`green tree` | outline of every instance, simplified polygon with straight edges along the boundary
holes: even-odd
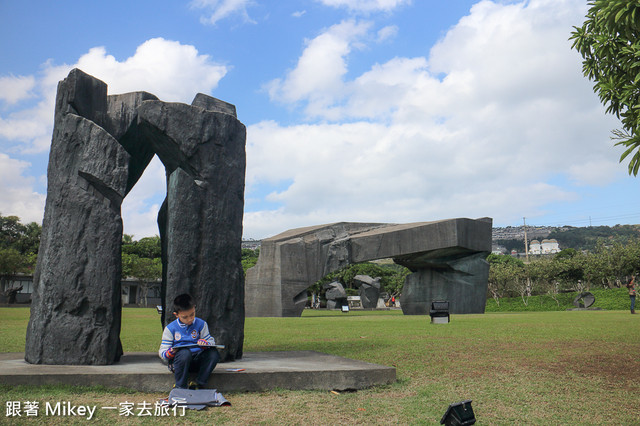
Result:
[[[131,275],[139,282],[141,294],[141,298],[144,299],[144,306],[147,306],[147,297],[150,286],[154,284],[157,280],[161,278],[162,272],[162,266],[160,258],[148,259],[150,258],[133,258],[131,269]]]
[[[15,302],[15,294],[22,289],[22,286],[9,288],[6,288],[6,276],[15,274],[19,272],[31,272],[31,262],[35,259],[34,255],[27,256],[22,254],[14,248],[0,248],[0,293],[4,288],[4,295],[8,297],[7,301],[11,304]]]
[[[606,253],[601,250],[597,250],[588,254],[580,253],[576,256],[581,256],[584,266],[584,278],[586,282],[586,285],[589,289],[591,286],[600,287],[607,287],[608,267],[608,261]]]
[[[259,249],[242,249],[241,259],[241,263],[245,274],[248,269],[252,267],[257,263],[259,255]]]
[[[562,257],[554,259],[555,273],[556,278],[563,286],[563,288],[570,289],[575,289],[582,290],[580,287],[584,285],[584,267],[581,257],[574,256],[572,257]]]
[[[622,244],[626,244],[631,241],[638,239],[640,227],[637,225],[617,225],[612,227],[606,226],[580,227],[565,227],[551,232],[548,237],[550,239],[556,239],[563,249],[572,248],[578,250],[595,250],[598,241],[605,241],[609,243],[617,242]]]
[[[39,224],[32,222],[26,225],[22,224],[17,216],[8,216],[4,217],[0,215],[0,249],[10,249],[14,250],[21,256],[20,267],[18,267],[17,272],[32,273],[36,262],[42,228]],[[12,251],[6,261],[15,265],[15,257]]]
[[[12,247],[17,249],[14,245],[19,241],[24,232],[24,225],[21,224],[19,218],[16,216],[0,216],[0,248],[7,248]]]
[[[489,254],[486,259],[490,265],[488,281],[488,293],[487,297],[493,297],[497,304],[499,305],[500,298],[513,296],[517,295],[516,286],[516,277],[520,277],[524,272],[524,262],[509,255],[503,255]]]
[[[393,275],[389,276],[384,289],[390,296],[399,296],[402,292],[406,277],[412,272],[408,268],[398,265],[390,265],[389,267],[396,266],[396,271]]]
[[[619,141],[615,144],[625,147],[620,159],[630,158],[628,172],[636,177],[640,166],[640,14],[640,2],[627,0],[597,0],[589,2],[590,7],[582,27],[575,27],[570,38],[573,42],[573,46],[583,57],[583,74],[595,82],[594,91],[606,107],[606,112],[613,114],[621,120],[622,128],[613,131],[613,139]]]
[[[159,236],[141,238],[139,241],[125,242],[129,240],[129,236],[125,234],[123,238],[122,252],[144,258],[152,259],[161,257],[161,242]]]
[[[502,262],[490,262],[490,267],[488,281],[488,291],[490,296],[493,297],[498,306],[500,303],[500,299],[506,296],[508,291],[509,285],[512,277],[511,270],[512,265],[510,263]],[[497,255],[489,255],[493,257]]]
[[[0,275],[10,275],[15,274],[19,272],[23,272],[27,266],[27,258],[14,248],[5,248],[0,250]]]
[[[406,276],[410,274],[409,269],[397,264],[380,264],[365,262],[364,263],[352,264],[331,273],[327,275],[310,287],[309,291],[319,294],[324,294],[323,285],[334,281],[338,281],[342,283],[348,295],[357,295],[358,292],[354,284],[354,277],[357,275],[367,275],[373,278],[380,278],[381,292],[386,292],[390,295],[399,295],[402,291]]]
[[[525,270],[526,278],[531,284],[531,291],[537,294],[547,294],[556,301],[557,305],[559,306],[557,295],[560,289],[560,284],[557,278],[558,272],[558,262],[551,258],[547,257],[534,258],[530,263],[525,265]]]
[[[524,267],[524,263],[521,259],[517,259],[510,255],[498,255],[493,253],[488,255],[486,259],[490,265],[495,265],[508,264],[517,266]]]
[[[21,227],[21,232],[14,246],[15,248],[23,254],[37,254],[39,249],[40,239],[42,228],[40,225],[35,222],[32,222],[28,224]]]
[[[121,254],[122,260],[122,270],[121,274],[123,278],[132,277],[132,272],[134,263],[140,258],[136,255],[129,254],[123,251]]]
[[[563,249],[555,255],[555,259],[569,259],[574,257],[577,253],[577,251],[573,248],[566,248],[564,249]]]
[[[25,268],[24,272],[29,274],[33,274],[37,261],[37,254],[33,253],[28,253],[24,255],[23,254],[25,261]]]

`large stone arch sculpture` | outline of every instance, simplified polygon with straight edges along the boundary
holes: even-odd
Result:
[[[161,320],[163,325],[171,321],[171,302],[178,293],[189,292],[196,298],[198,316],[206,320],[217,340],[226,346],[221,355],[224,361],[241,358],[244,332],[243,278],[241,251],[245,164],[245,126],[236,119],[235,106],[199,93],[191,105],[163,102],[145,91],[107,96],[107,84],[75,68],[58,86],[53,136],[48,169],[48,187],[40,249],[34,277],[34,289],[24,357],[30,363],[59,364],[110,364],[119,360],[123,350],[119,338],[121,323],[121,251],[122,229],[121,204],[156,153],[166,167],[167,195],[158,217],[163,259],[162,301],[164,314]]]
[[[401,301],[404,314],[429,314],[431,300],[449,300],[451,313],[484,313],[487,287],[489,266],[485,259],[491,249],[492,218],[471,219],[459,218],[439,221],[403,224],[353,223],[344,222],[290,230],[262,241],[258,263],[247,271],[245,282],[245,307],[247,316],[300,316],[307,301],[307,289],[322,277],[349,264],[391,257],[397,263],[407,267],[413,272],[406,279]]]

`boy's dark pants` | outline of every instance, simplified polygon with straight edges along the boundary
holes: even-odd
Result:
[[[208,348],[199,352],[194,355],[189,349],[182,349],[178,350],[175,356],[173,364],[176,384],[176,388],[187,388],[189,372],[198,372],[196,382],[201,387],[206,387],[210,375],[213,370],[220,359],[218,351],[214,348]]]

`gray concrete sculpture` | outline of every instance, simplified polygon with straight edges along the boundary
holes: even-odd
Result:
[[[381,278],[373,278],[367,275],[356,275],[354,278],[354,284],[358,289],[362,307],[366,309],[373,309],[377,307],[380,294],[381,282]]]
[[[595,296],[590,292],[582,292],[576,296],[572,302],[575,307],[583,309],[590,308],[595,302]]]
[[[193,103],[207,108],[183,104],[169,104],[159,101],[144,102],[138,109],[138,132],[149,142],[165,166],[167,174],[167,199],[163,205],[159,220],[165,253],[163,257],[166,274],[162,289],[164,306],[169,308],[174,297],[185,292],[193,295],[197,301],[197,315],[208,321],[212,335],[226,347],[222,354],[224,359],[231,360],[242,356],[244,313],[244,274],[241,264],[241,252],[245,162],[245,128],[235,117],[235,108],[231,115],[220,108],[220,102],[207,104],[205,100],[212,98],[199,94]],[[175,318],[164,308],[166,314],[163,318],[164,325]]]
[[[408,267],[413,273],[407,279],[401,301],[404,314],[428,314],[431,300],[450,300],[451,313],[484,313],[489,265],[484,259],[491,249],[491,236],[492,220],[488,218],[476,219],[459,218],[446,220],[405,224],[337,223],[290,230],[262,241],[261,250],[257,264],[247,271],[245,282],[245,307],[247,316],[300,316],[306,302],[306,290],[318,280],[329,273],[349,264],[390,257],[397,263]]]
[[[245,127],[235,118],[235,107],[200,93],[191,105],[164,103],[149,93],[139,92],[107,96],[107,84],[75,68],[58,86],[54,128],[48,170],[48,187],[40,249],[34,279],[31,313],[24,357],[30,363],[59,364],[110,364],[117,361],[122,353],[119,336],[121,324],[121,296],[120,292],[122,224],[121,203],[156,153],[167,168],[167,198],[159,215],[163,252],[163,306],[170,309],[172,297],[181,292],[189,292],[197,299],[198,315],[208,322],[213,333],[227,348],[222,354],[224,361],[241,357],[244,321],[242,270],[240,262],[245,160]]]
[[[325,297],[327,300],[327,309],[340,309],[342,306],[347,304],[347,295],[345,290],[341,283],[336,281],[330,283],[324,284],[323,289],[327,291],[325,293]]]

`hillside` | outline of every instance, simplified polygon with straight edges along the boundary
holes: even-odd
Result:
[[[640,238],[640,225],[616,225],[612,227],[606,226],[578,227],[565,226],[561,227],[545,227],[527,226],[527,235],[529,242],[533,239],[553,239],[557,240],[561,249],[570,248],[581,250],[590,250],[594,249],[599,240],[607,244],[618,243],[624,244],[631,239],[636,239]],[[519,252],[524,252],[524,226],[517,227],[493,228],[492,239],[492,243],[502,245],[510,252],[513,248]]]

